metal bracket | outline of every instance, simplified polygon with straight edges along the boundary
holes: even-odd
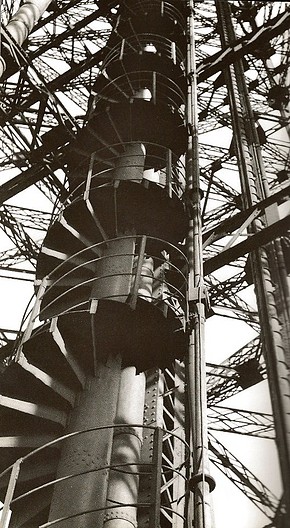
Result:
[[[198,315],[199,311],[199,304],[202,303],[205,308],[205,317],[209,317],[211,309],[210,301],[207,288],[204,286],[189,288],[188,303],[188,313],[189,313],[187,325],[187,332],[191,332],[193,328],[195,319]]]
[[[210,311],[210,302],[208,293],[208,289],[203,285],[204,286],[194,287],[189,287],[189,293],[188,297],[189,307],[189,313],[191,314],[196,313],[196,305],[201,302],[205,305],[206,311]]]
[[[188,486],[190,491],[194,492],[196,489],[199,483],[203,481],[207,483],[209,487],[209,491],[211,492],[215,489],[216,485],[215,479],[210,475],[205,473],[198,473],[196,474],[191,476],[191,477],[188,482]]]
[[[99,299],[91,298],[90,307],[90,311],[89,309],[90,314],[96,314],[98,307],[98,305]]]

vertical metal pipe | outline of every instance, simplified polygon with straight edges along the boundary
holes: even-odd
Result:
[[[7,25],[6,30],[9,34],[16,42],[18,45],[22,45],[25,40],[28,36],[31,31],[47,8],[51,2],[51,0],[24,0],[24,1],[19,9],[13,16]],[[6,68],[6,64],[2,56],[0,63],[0,79],[3,74]]]
[[[260,320],[264,354],[266,363],[277,438],[277,444],[280,461],[281,473],[285,492],[283,497],[290,513],[290,392],[289,377],[283,340],[282,330],[277,310],[273,280],[273,272],[269,258],[269,250],[261,248],[251,253],[255,286]],[[267,193],[267,184],[260,151],[257,137],[243,73],[242,61],[238,61],[227,69],[227,81],[237,155],[244,205],[246,209],[256,202]],[[223,46],[229,45],[235,37],[228,3],[222,2],[216,2],[222,41]],[[256,219],[251,226],[251,231],[255,232],[265,227],[260,219]],[[273,258],[276,250],[274,245],[270,249]],[[245,127],[245,118],[249,121],[249,126]]]
[[[209,473],[207,428],[206,417],[207,411],[206,394],[205,355],[204,336],[205,308],[202,298],[202,293],[204,289],[202,255],[201,220],[199,172],[197,108],[197,84],[195,54],[194,15],[194,0],[189,0],[187,67],[188,91],[187,113],[188,141],[186,168],[187,185],[186,192],[190,214],[187,244],[189,263],[189,289],[188,296],[190,317],[189,324],[190,335],[187,362],[188,395],[192,440],[193,462],[193,474],[190,482],[191,488],[194,493],[194,520],[195,528],[211,528],[210,486],[211,480]]]
[[[136,423],[142,426],[143,422],[145,391],[145,373],[136,375],[136,367],[129,367],[122,370],[115,423],[121,425],[115,431],[113,443],[111,462],[111,468],[109,478],[107,498],[107,510],[105,515],[104,528],[130,528],[137,526],[137,508],[139,476],[138,471],[142,440],[142,428],[136,427]]]

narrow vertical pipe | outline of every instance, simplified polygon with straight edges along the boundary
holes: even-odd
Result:
[[[137,507],[139,478],[138,465],[140,461],[140,456],[142,441],[142,429],[144,408],[145,390],[145,374],[143,373],[136,375],[136,367],[127,367],[122,371],[121,376],[115,423],[120,425],[115,432],[113,443],[111,462],[111,468],[109,478],[107,497],[107,507],[104,524],[104,528],[128,528],[137,527]],[[117,467],[122,464],[124,467]],[[140,423],[140,427],[135,426]]]
[[[189,0],[187,66],[188,93],[187,110],[188,144],[186,167],[187,184],[186,193],[189,215],[189,230],[187,244],[189,263],[189,290],[188,294],[189,308],[189,345],[187,363],[188,395],[192,440],[193,462],[193,473],[190,483],[190,487],[194,493],[194,520],[195,528],[210,528],[212,523],[210,500],[210,489],[212,482],[209,473],[207,428],[206,416],[207,412],[206,395],[205,355],[204,337],[205,309],[202,297],[204,289],[202,255],[200,192],[199,171],[198,138],[197,105],[197,85],[195,51],[194,20],[194,0]]]
[[[266,363],[275,424],[277,439],[277,445],[284,490],[284,498],[289,513],[290,511],[290,396],[289,373],[287,366],[282,330],[277,309],[271,264],[277,257],[277,247],[273,243],[269,250],[263,247],[252,252],[251,257],[260,320],[264,354]],[[260,150],[243,73],[243,66],[241,61],[237,61],[234,65],[228,67],[226,73],[233,127],[244,205],[245,209],[256,203],[267,194],[267,183]],[[235,37],[231,17],[229,4],[225,2],[216,2],[217,11],[222,42],[224,46],[229,45]],[[250,227],[250,232],[255,232],[264,228],[263,220],[257,218]],[[246,128],[245,117],[250,125]]]

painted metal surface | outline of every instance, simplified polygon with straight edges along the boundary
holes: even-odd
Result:
[[[138,428],[136,424],[143,425],[143,420],[145,389],[145,377],[144,373],[137,375],[135,367],[128,367],[121,372],[120,386],[116,411],[115,424],[120,424],[114,432],[111,461],[111,467],[109,475],[106,507],[106,511],[104,519],[104,528],[137,528],[137,512],[139,477],[139,466],[142,441],[142,427]],[[123,427],[124,423],[126,425],[135,424],[131,427]]]
[[[91,528],[98,526],[102,526],[104,511],[93,512],[99,508],[105,508],[106,502],[106,496],[113,439],[113,429],[107,429],[100,431],[94,431],[81,434],[65,441],[56,477],[71,475],[70,479],[55,485],[49,516],[49,521],[68,516],[68,520],[63,522],[62,526],[73,527],[79,527],[81,522],[82,527]],[[86,386],[80,397],[78,404],[73,410],[69,427],[70,432],[77,431],[100,425],[113,424],[119,387],[120,371],[120,358],[108,359],[107,364],[99,364],[96,377],[88,377]],[[91,513],[81,513],[92,510]],[[76,514],[77,518],[70,518]]]

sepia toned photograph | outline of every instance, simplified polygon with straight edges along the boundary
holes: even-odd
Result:
[[[290,20],[290,1],[207,0],[0,0],[0,528],[290,528]]]

